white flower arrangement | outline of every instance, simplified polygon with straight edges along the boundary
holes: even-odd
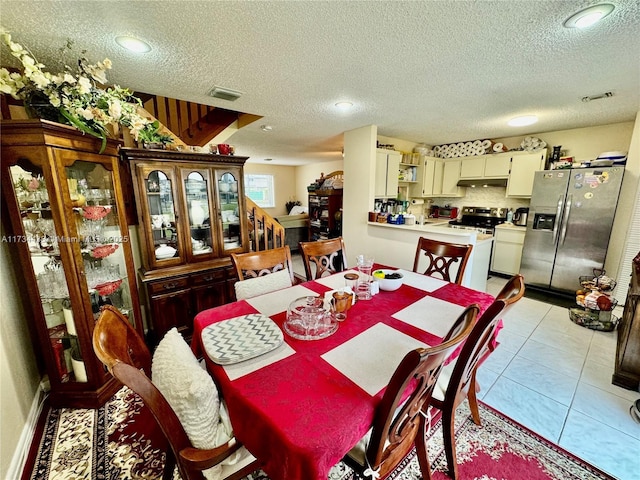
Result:
[[[109,133],[108,126],[118,124],[128,128],[137,142],[142,132],[152,128],[153,121],[142,116],[137,112],[142,102],[128,90],[115,85],[105,89],[97,86],[107,83],[106,70],[112,69],[112,62],[107,58],[95,64],[89,64],[83,56],[78,61],[77,73],[66,65],[64,72],[56,74],[45,71],[45,65],[39,63],[31,53],[19,44],[12,41],[11,34],[0,28],[0,39],[10,50],[12,55],[20,60],[23,68],[22,73],[9,71],[5,68],[0,68],[0,93],[11,95],[15,99],[23,100],[27,109],[38,110],[37,101],[44,101],[44,107],[57,113],[58,118],[53,120],[72,125],[83,132],[102,139],[102,146],[100,152],[104,151]],[[71,49],[71,42],[67,42],[65,49]]]

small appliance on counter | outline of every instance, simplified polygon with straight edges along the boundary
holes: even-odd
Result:
[[[517,208],[513,216],[513,224],[517,226],[526,226],[528,217],[529,210],[530,209],[522,207],[524,208]]]
[[[435,205],[431,207],[430,213],[430,217],[435,218],[444,218],[455,219],[458,217],[459,209],[456,207],[450,207],[448,204],[443,207],[435,206]]]

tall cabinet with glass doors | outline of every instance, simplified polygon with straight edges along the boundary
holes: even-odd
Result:
[[[167,331],[174,327],[189,341],[192,333],[194,316],[202,310],[227,303],[234,299],[233,283],[237,280],[229,258],[230,253],[240,253],[249,250],[243,182],[243,166],[247,158],[228,155],[201,154],[186,152],[122,148],[121,153],[123,160],[130,163],[133,180],[142,248],[142,267],[138,274],[144,289],[146,313],[151,331],[148,339],[150,344],[156,344]]]
[[[124,206],[119,170],[118,143],[110,140],[103,153],[99,153],[102,142],[71,127],[41,120],[21,120],[1,122],[2,194],[5,234],[3,239],[17,258],[19,270],[14,273],[23,294],[23,302],[33,340],[36,359],[41,371],[47,374],[51,386],[50,401],[55,406],[94,408],[101,405],[122,386],[110,375],[93,353],[92,338],[94,326],[103,305],[115,305],[141,335],[143,330],[135,278],[135,271]]]

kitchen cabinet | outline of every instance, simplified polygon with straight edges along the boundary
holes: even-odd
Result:
[[[612,384],[635,391],[640,390],[640,280],[640,252],[632,261],[632,274],[621,320],[618,331],[614,372],[612,379]]]
[[[433,195],[434,191],[434,181],[436,164],[440,164],[440,168],[442,165],[442,160],[438,158],[432,157],[420,156],[420,162],[416,169],[416,183],[409,186],[409,197],[428,197]]]
[[[337,237],[341,235],[341,230],[342,190],[340,189],[309,192],[308,203],[309,207],[310,233],[309,235],[310,241],[322,240]]]
[[[506,197],[530,198],[532,194],[534,177],[534,173],[544,169],[547,152],[545,150],[538,152],[511,152],[511,169],[508,180],[506,192]]]
[[[402,158],[402,154],[393,150],[377,149],[376,154],[375,182],[374,187],[374,194],[375,198],[396,198],[398,191],[398,175],[400,163]]]
[[[243,166],[247,158],[228,155],[199,154],[184,152],[122,148],[121,156],[131,167],[137,209],[143,267],[139,271],[140,282],[144,287],[144,295],[149,326],[149,343],[154,344],[174,325],[186,339],[191,340],[193,317],[201,310],[233,301],[233,284],[236,278],[228,255],[248,251],[248,235],[243,180]]]
[[[460,173],[461,161],[458,157],[457,159],[444,159],[442,165],[443,165],[442,174],[442,188],[440,196],[445,197],[463,197],[466,191],[464,188],[456,186],[460,178]],[[434,182],[438,180],[435,178]]]
[[[511,156],[510,154],[501,153],[501,154],[482,155],[469,157],[461,157],[461,162],[460,179],[473,179],[496,178],[507,178],[510,172]]]
[[[21,268],[17,276],[22,283],[21,288],[38,366],[47,374],[51,388],[49,400],[55,407],[98,408],[122,386],[107,371],[94,354],[92,343],[93,328],[103,305],[110,304],[119,309],[138,332],[143,335],[143,326],[135,280],[135,273],[119,167],[118,142],[110,139],[101,155],[101,141],[72,127],[42,120],[1,121],[2,185],[3,212],[8,214],[5,223],[8,235],[2,240],[12,243],[10,247]]]
[[[526,228],[527,227],[505,226],[497,225],[495,230],[491,266],[491,271],[509,275],[514,275],[519,273]]]

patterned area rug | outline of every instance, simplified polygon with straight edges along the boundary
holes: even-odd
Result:
[[[122,388],[104,407],[95,410],[83,409],[50,409],[46,414],[43,436],[34,443],[33,449],[35,456],[32,471],[22,477],[31,480],[84,479],[117,480],[141,479],[150,480],[161,479],[166,445],[149,412],[138,397],[126,388]],[[482,427],[473,424],[466,402],[457,410],[456,427],[456,439],[460,478],[479,480],[578,480],[609,479],[613,478],[540,437],[484,404],[480,404]],[[429,441],[429,456],[432,466],[434,480],[446,480],[446,460],[442,446],[441,425],[439,419],[432,429]],[[418,480],[422,478],[415,452],[412,452],[389,478],[396,480]],[[348,467],[340,462],[331,472],[329,480],[355,480],[357,475]],[[256,472],[243,480],[270,480],[263,472]],[[181,479],[176,472],[174,480]]]

